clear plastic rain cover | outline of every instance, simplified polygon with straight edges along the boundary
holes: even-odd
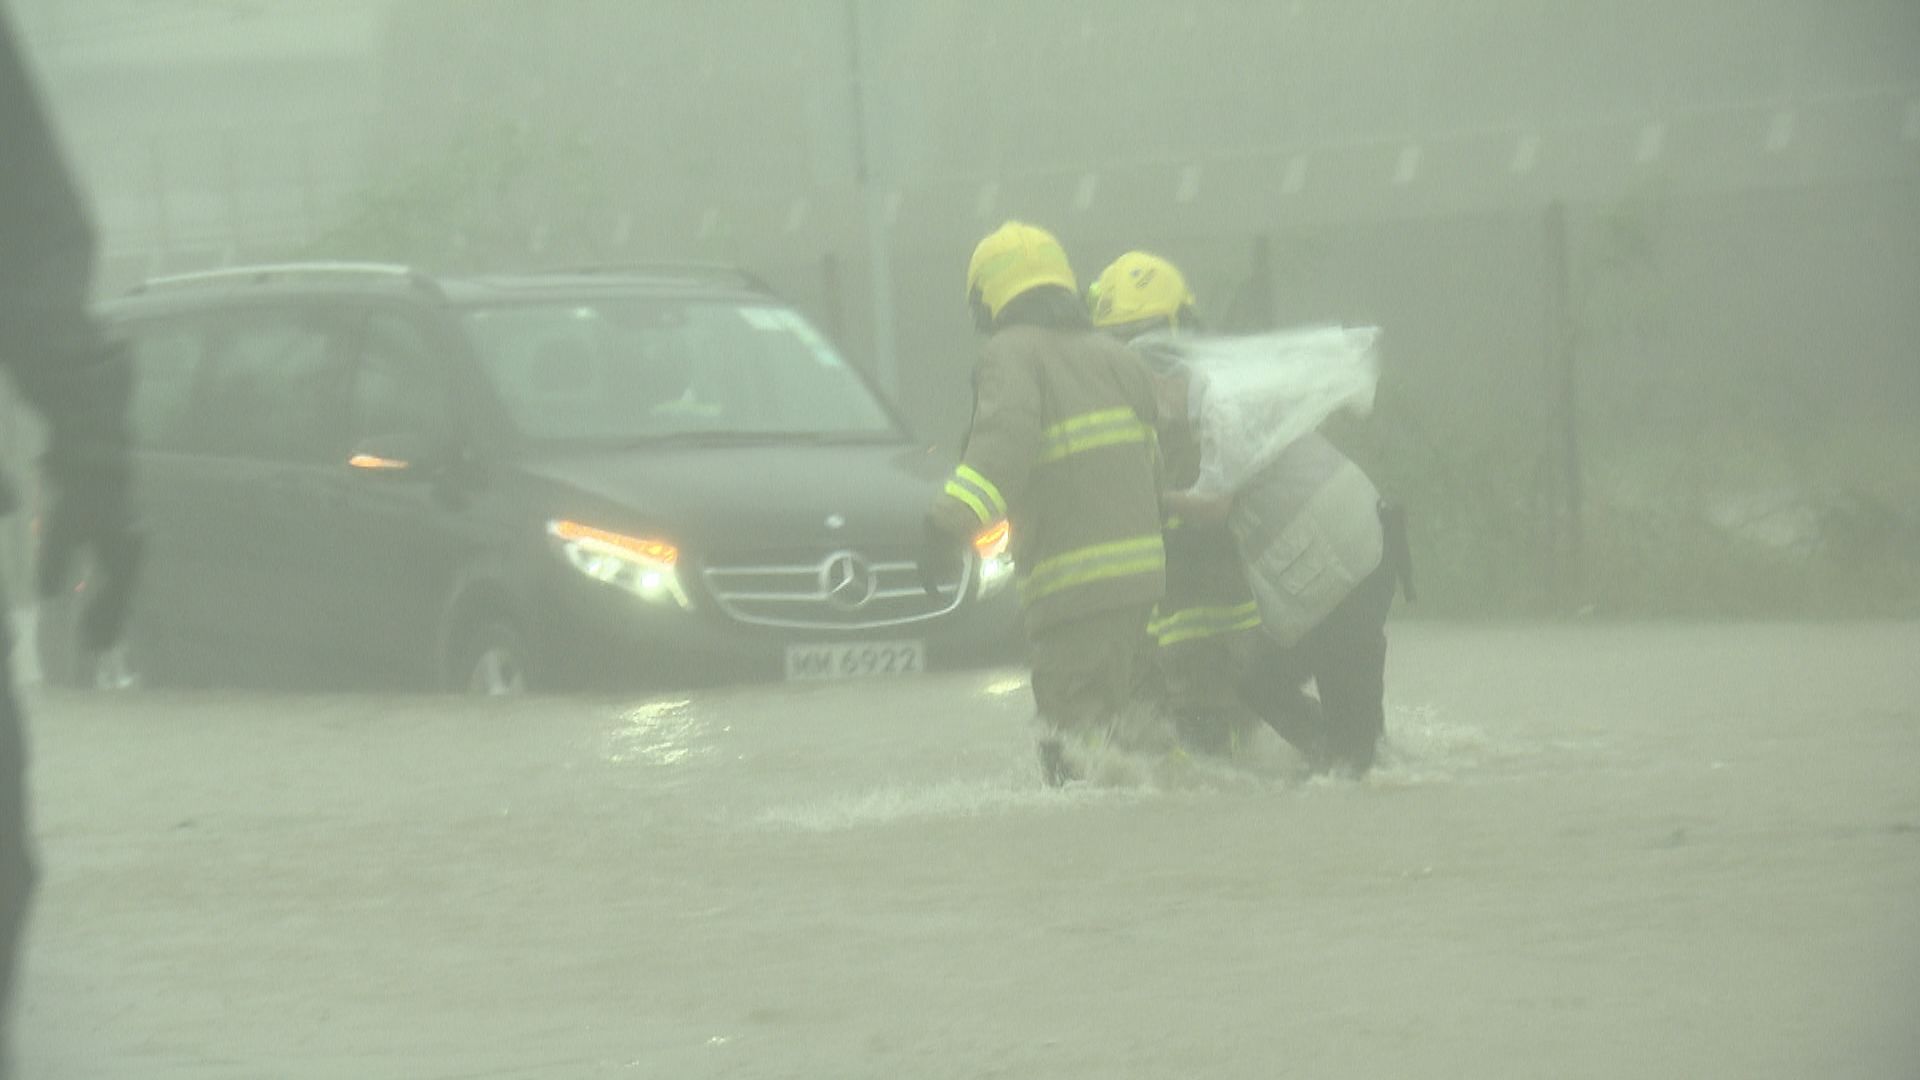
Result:
[[[1198,479],[1191,490],[1200,495],[1233,495],[1279,457],[1288,445],[1343,409],[1361,417],[1371,414],[1380,371],[1377,328],[1311,327],[1247,336],[1170,339],[1166,342],[1193,375],[1203,452]]]

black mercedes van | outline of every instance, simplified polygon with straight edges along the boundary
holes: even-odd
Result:
[[[722,268],[650,267],[455,279],[382,264],[301,264],[237,268],[151,281],[102,311],[134,357],[136,474],[148,554],[128,645],[109,665],[75,650],[70,604],[43,609],[40,655],[49,678],[86,684],[104,676],[147,684],[431,687],[484,693],[898,674],[1013,655],[1019,635],[1004,529],[982,536],[960,572],[928,589],[915,570],[923,513],[950,464],[909,434],[885,400],[802,316],[747,275]]]

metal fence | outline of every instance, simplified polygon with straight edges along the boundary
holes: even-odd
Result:
[[[1725,27],[1725,5],[1682,2],[1622,23],[1559,11],[1552,36],[1509,6],[1395,5],[1407,18],[1354,35],[1388,6],[1206,4],[1167,25],[1146,5],[869,8],[870,78],[901,92],[875,95],[871,170],[851,167],[861,125],[845,115],[850,39],[834,5],[740,4],[713,18],[689,8],[583,3],[572,20],[542,18],[534,5],[479,5],[522,22],[472,17],[473,5],[419,3],[399,11],[381,114],[103,139],[75,147],[100,197],[109,291],[150,273],[312,253],[418,257],[445,268],[635,257],[723,259],[757,269],[885,378],[929,440],[956,447],[966,419],[974,341],[961,294],[961,267],[976,237],[1008,216],[1054,227],[1086,276],[1129,247],[1157,249],[1185,266],[1215,323],[1229,330],[1328,320],[1382,325],[1388,368],[1377,417],[1337,432],[1385,485],[1415,504],[1432,611],[1908,612],[1920,610],[1916,387],[1920,254],[1920,85],[1899,42],[1912,20],[1890,5],[1840,4],[1809,21],[1791,4],[1762,5],[1739,27]],[[951,62],[996,57],[1017,69],[977,94],[911,62],[937,46]],[[1517,64],[1479,73],[1446,65],[1544,42],[1583,76],[1561,80]],[[1778,66],[1714,66],[1687,28],[1733,34]],[[1087,112],[1114,75],[1134,72],[1143,106],[1121,118]],[[891,340],[875,341],[873,252],[888,264]],[[620,35],[610,25],[675,18],[676,34]],[[1346,56],[1391,76],[1352,81]],[[1479,33],[1450,55],[1429,37]],[[408,28],[439,54],[408,52]]]

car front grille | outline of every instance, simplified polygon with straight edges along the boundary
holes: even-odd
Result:
[[[972,560],[965,560],[957,576],[941,582],[937,599],[926,592],[913,560],[870,560],[854,551],[836,551],[812,563],[771,560],[754,563],[722,563],[705,566],[701,573],[708,591],[725,615],[741,623],[781,628],[859,630],[905,625],[936,618],[957,609],[971,584]]]

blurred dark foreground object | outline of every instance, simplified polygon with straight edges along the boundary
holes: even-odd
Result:
[[[51,499],[41,534],[40,592],[60,591],[82,556],[90,556],[94,573],[81,629],[88,646],[101,650],[115,642],[124,623],[138,555],[130,509],[126,411],[132,384],[125,355],[104,340],[86,307],[94,256],[94,235],[14,43],[10,19],[0,11],[0,359],[21,395],[47,421],[48,449],[44,462]],[[0,1079],[12,1074],[8,1021],[14,972],[35,876],[27,817],[24,742],[11,678],[10,605],[0,596]]]

